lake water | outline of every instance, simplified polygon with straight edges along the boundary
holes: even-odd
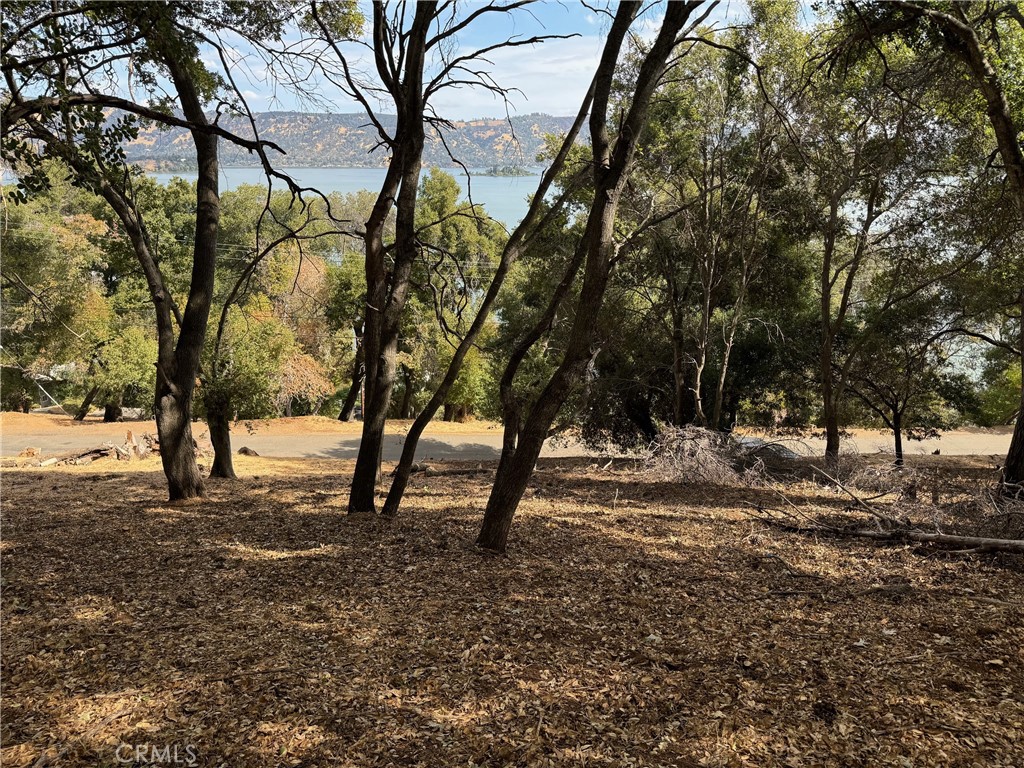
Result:
[[[473,202],[484,205],[489,215],[511,227],[519,222],[527,210],[527,197],[535,191],[540,177],[536,176],[506,177],[474,175],[471,181]],[[281,170],[294,178],[300,185],[313,187],[325,193],[337,192],[345,194],[363,190],[378,191],[387,171],[381,168],[286,168]],[[261,168],[221,168],[222,191],[227,191],[245,184],[265,184],[265,178]],[[194,181],[197,176],[194,172],[156,173],[149,174],[162,184],[174,177]],[[465,196],[467,187],[465,174],[449,170],[459,182]]]

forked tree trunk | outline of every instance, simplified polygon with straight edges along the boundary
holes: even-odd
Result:
[[[416,205],[425,139],[424,122],[424,76],[428,37],[437,9],[437,2],[421,2],[415,5],[415,15],[409,32],[403,36],[406,54],[402,82],[393,86],[398,114],[391,165],[366,228],[367,313],[364,333],[366,384],[362,435],[353,475],[348,508],[349,513],[375,513],[377,487],[384,441],[384,430],[396,379],[398,343],[405,303],[409,293],[412,268],[419,250],[415,219]],[[393,269],[386,269],[382,230],[393,201],[396,209],[396,234]],[[379,35],[383,34],[381,6],[374,4],[375,47],[380,45]]]
[[[527,416],[515,444],[506,439],[477,543],[484,550],[504,552],[513,517],[531,476],[550,426],[572,388],[580,381],[592,357],[591,346],[616,250],[613,240],[618,203],[630,169],[638,139],[645,123],[651,98],[674,48],[676,38],[693,9],[701,3],[668,3],[659,33],[642,62],[637,75],[633,98],[613,146],[609,137],[607,113],[613,78],[622,43],[640,6],[637,2],[623,2],[617,6],[596,76],[594,106],[591,116],[591,136],[595,191],[585,230],[578,247],[586,256],[584,279],[562,361]]]
[[[214,394],[212,390],[207,390],[204,400],[210,437],[214,452],[214,458],[209,477],[214,478],[224,478],[235,479],[236,475],[233,466],[233,459],[230,434],[231,412],[231,405],[230,396],[223,392]]]
[[[122,187],[114,187],[111,177],[96,174],[95,166],[77,147],[38,123],[32,125],[33,137],[47,143],[47,148],[71,167],[79,177],[93,181],[97,192],[111,207],[126,230],[145,277],[155,311],[157,331],[157,377],[154,406],[161,456],[171,501],[204,495],[204,487],[196,462],[191,429],[192,399],[207,327],[214,286],[219,213],[217,137],[213,132],[205,130],[209,126],[193,70],[182,60],[180,42],[172,38],[173,25],[148,25],[144,34],[152,52],[161,60],[178,96],[182,115],[191,126],[198,167],[195,231],[191,278],[184,313],[179,313],[167,288],[140,213],[131,195]],[[180,330],[175,343],[175,319]]]

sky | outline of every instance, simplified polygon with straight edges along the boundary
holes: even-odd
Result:
[[[574,0],[542,0],[510,13],[488,13],[482,15],[457,38],[461,51],[490,45],[514,35],[524,38],[540,35],[573,35],[565,39],[552,39],[533,46],[503,49],[488,55],[488,69],[502,87],[514,87],[519,91],[510,94],[510,114],[545,113],[555,115],[574,115],[593,75],[610,21],[609,17]],[[252,111],[328,111],[340,113],[364,111],[360,105],[329,83],[313,78],[307,81],[306,89],[320,93],[323,103],[310,102],[288,89],[272,89],[262,64],[240,45],[236,54],[245,65],[237,68],[240,84]],[[505,116],[505,105],[501,99],[484,89],[462,87],[439,92],[431,102],[440,116],[455,120]],[[743,0],[722,0],[709,17],[706,23],[721,26],[744,12]],[[662,10],[653,2],[635,26],[641,35],[654,35]],[[357,70],[370,71],[366,54],[357,54]],[[465,14],[481,6],[478,2],[460,3],[460,13]],[[300,45],[300,35],[292,32],[286,41]],[[381,112],[393,112],[386,104],[380,107]]]

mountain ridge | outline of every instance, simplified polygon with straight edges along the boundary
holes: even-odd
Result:
[[[282,167],[384,167],[389,154],[379,143],[379,136],[366,113],[320,113],[288,111],[254,113],[261,138],[279,145],[287,153],[281,160]],[[441,133],[428,126],[423,164],[430,166],[457,167],[448,152],[469,168],[504,166],[533,166],[547,134],[563,134],[570,128],[574,118],[533,113],[505,119],[488,118],[454,121]],[[195,164],[190,135],[186,130],[147,125],[140,127],[138,138],[125,144],[127,159],[151,171],[177,171],[194,169]],[[237,146],[221,142],[221,163],[226,166],[249,167],[258,165],[256,158]],[[247,117],[222,115],[220,122],[226,129],[249,139],[253,136]],[[396,119],[394,115],[379,115],[384,130],[393,130]]]

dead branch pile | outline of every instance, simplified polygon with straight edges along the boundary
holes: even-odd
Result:
[[[936,494],[934,479],[929,477],[922,469],[910,465],[900,466],[890,463],[880,465],[861,462],[852,466],[845,479],[846,484],[850,487],[869,494],[886,495],[891,494],[905,500],[917,500],[919,492]]]
[[[737,469],[743,454],[743,449],[726,434],[694,426],[665,427],[643,460],[646,471],[660,479],[677,482],[703,482],[717,485],[738,484],[743,480]]]
[[[780,492],[779,496],[786,505],[782,508],[769,508],[763,505],[750,505],[755,511],[747,514],[767,525],[787,531],[859,538],[895,543],[908,542],[954,548],[961,553],[1006,552],[1024,554],[1024,538],[1021,534],[1024,517],[1024,506],[1013,501],[999,504],[991,493],[985,495],[995,514],[979,515],[980,497],[945,505],[917,503],[909,504],[898,501],[888,504],[874,503],[879,497],[897,495],[898,488],[867,498],[823,470],[815,467],[816,473],[852,500],[846,511],[850,517],[844,521],[838,521],[824,510],[813,506],[796,504]],[[954,518],[952,512],[958,512],[962,529],[965,517],[971,520],[972,535],[944,530],[943,525]],[[1005,533],[997,533],[991,527],[998,521],[1003,523]]]

